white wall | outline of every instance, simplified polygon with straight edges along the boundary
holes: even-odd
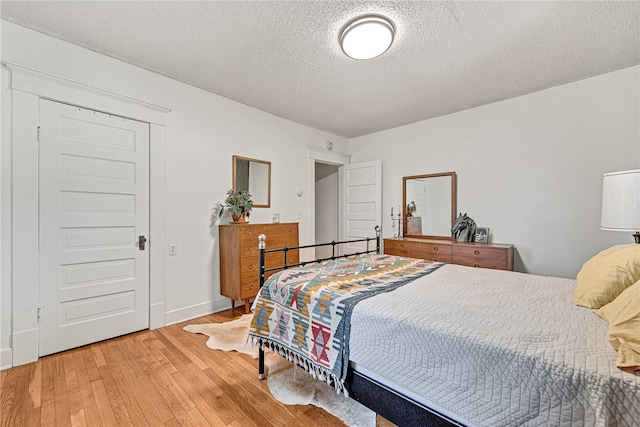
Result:
[[[451,171],[458,173],[458,211],[468,213],[479,226],[490,227],[495,242],[513,243],[516,248],[516,270],[539,274],[574,277],[584,261],[599,251],[613,244],[633,242],[630,233],[607,232],[599,230],[602,181],[602,173],[640,168],[640,66],[629,68],[512,99],[353,139],[350,143],[353,162],[383,159],[383,212],[402,202],[402,176]],[[390,218],[385,217],[383,236],[393,236]]]
[[[18,65],[128,97],[172,109],[166,118],[166,242],[178,244],[178,256],[166,257],[166,321],[171,323],[229,307],[229,300],[219,295],[219,257],[216,225],[211,223],[214,205],[223,199],[231,184],[232,154],[272,161],[272,191],[271,208],[253,209],[250,222],[271,222],[273,215],[279,212],[282,222],[298,222],[297,213],[301,212],[300,227],[301,244],[307,244],[310,224],[307,197],[297,198],[296,191],[309,177],[307,145],[323,149],[329,139],[337,152],[348,152],[348,143],[346,139],[291,122],[185,84],[7,22],[2,20],[2,61]],[[11,265],[10,254],[2,253],[2,327],[2,351],[10,341],[5,321],[14,312],[26,307],[8,307],[5,298],[11,291],[8,269]],[[7,161],[1,163],[2,191],[2,224],[11,210],[10,198],[6,197]],[[12,148],[3,130],[2,157]],[[3,113],[3,129],[10,124]],[[2,228],[3,250],[6,246]]]

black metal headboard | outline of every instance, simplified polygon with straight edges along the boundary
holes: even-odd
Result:
[[[265,273],[272,271],[286,269],[294,267],[303,266],[307,264],[342,258],[369,253],[375,253],[380,254],[380,226],[375,226],[376,238],[367,238],[336,242],[334,241],[327,243],[289,247],[285,246],[281,248],[266,249],[266,237],[263,233],[259,235],[259,282],[260,288],[264,285]],[[325,246],[332,246],[332,257],[321,258],[310,261],[299,262],[294,264],[288,264],[287,259],[287,255],[289,251],[311,248],[321,247]],[[366,250],[364,251],[340,255],[336,255],[336,246],[341,244],[356,243],[359,242],[366,242]],[[265,254],[270,253],[277,253],[282,251],[284,264],[278,266],[269,268],[265,268]],[[369,249],[369,241],[375,241],[376,245],[375,249]]]

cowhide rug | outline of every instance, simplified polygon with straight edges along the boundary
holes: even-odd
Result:
[[[288,405],[302,405],[311,404],[322,408],[340,419],[350,426],[367,427],[376,427],[376,414],[357,402],[337,393],[334,388],[321,381],[311,380],[311,376],[304,370],[295,366],[280,356],[266,351],[265,362],[269,369],[267,379],[268,385],[273,396],[279,401]],[[225,351],[235,351],[249,355],[257,359],[258,351],[247,339],[249,326],[251,321],[252,314],[246,314],[241,317],[232,321],[220,323],[188,325],[184,327],[185,331],[204,334],[209,336],[207,346],[213,349]]]

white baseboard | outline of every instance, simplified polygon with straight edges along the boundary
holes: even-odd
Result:
[[[10,369],[13,365],[12,354],[12,349],[10,348],[2,348],[4,349],[0,349],[0,370]]]
[[[38,328],[35,329],[27,330],[26,331],[14,332],[12,336],[13,353],[12,357],[13,361],[13,366],[21,365],[33,362],[38,360]]]
[[[210,314],[225,310],[231,307],[229,298],[223,297],[222,298],[215,300],[178,309],[166,312],[165,318],[167,326]]]
[[[166,321],[165,304],[163,301],[162,303],[150,304],[150,329],[157,329],[166,326]]]

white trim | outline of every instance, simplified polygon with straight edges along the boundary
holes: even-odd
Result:
[[[12,93],[10,89],[10,71],[3,67],[1,71],[2,75],[2,96],[1,103],[2,115],[0,119],[2,124],[0,150],[0,300],[1,304],[0,311],[0,347],[5,346],[0,352],[0,369],[12,366],[11,335],[12,320],[11,315],[12,294],[11,283],[12,266],[11,241],[12,237],[11,222],[12,213],[11,208],[11,155],[11,137],[12,127],[11,122],[12,100]]]
[[[158,303],[150,303],[150,311],[149,313],[150,317],[150,322],[149,329],[157,329],[166,326],[166,302],[160,302]]]
[[[165,137],[165,127],[151,123],[150,130],[150,195],[149,199],[150,219],[149,233],[150,267],[149,277],[150,283],[150,309],[149,314],[150,318],[149,325],[150,329],[155,329],[166,326],[165,311],[166,287],[166,209],[165,194],[166,190],[165,153],[166,142]]]
[[[315,167],[316,162],[328,164],[336,166],[341,166],[350,163],[351,156],[343,153],[326,151],[315,147],[307,147],[308,155],[308,188],[307,192],[308,196],[308,237],[307,244],[315,244]],[[314,259],[315,253],[308,252],[305,259]],[[342,216],[339,210],[338,218],[341,222]],[[303,253],[300,258],[304,258]]]
[[[166,312],[166,324],[167,326],[186,321],[195,318],[207,315],[229,309],[231,307],[229,298],[223,297],[218,299]]]
[[[3,348],[5,349],[0,349],[0,370],[3,370],[8,369],[12,367],[12,349],[10,348]]]
[[[164,124],[165,115],[157,110],[171,111],[142,102],[135,102],[125,97],[17,66],[10,65],[13,103],[12,132],[12,236],[22,236],[12,241],[12,338],[13,366],[36,361],[38,357],[38,327],[37,323],[38,289],[38,152],[37,134],[39,98],[44,98],[150,123],[150,218],[154,218],[150,225],[149,246],[154,248],[150,253],[150,309],[149,327],[157,328],[165,325],[165,315],[160,312],[165,306],[166,278],[164,254],[166,221],[165,208],[165,132]]]
[[[33,362],[38,359],[38,330],[36,327],[35,329],[25,330],[18,332],[14,332],[12,336],[12,362],[13,366],[21,365]]]
[[[171,109],[136,99],[123,95],[81,83],[75,82],[53,74],[45,73],[24,66],[3,61],[1,64],[11,70],[12,77],[11,82],[11,88],[17,90],[34,94],[44,98],[57,95],[60,100],[59,90],[63,90],[63,97],[68,99],[70,92],[79,92],[88,95],[96,96],[104,102],[106,99],[118,101],[149,112],[160,113],[162,117],[171,111]],[[74,101],[75,106],[82,102]]]
[[[307,147],[309,158],[317,160],[321,163],[329,164],[339,166],[350,163],[351,155],[348,154],[330,151],[325,150],[314,147]]]
[[[13,366],[38,360],[37,317],[38,295],[38,175],[38,148],[37,137],[38,115],[38,96],[21,92],[13,92],[12,175],[12,235],[21,237],[12,239],[12,334]]]

